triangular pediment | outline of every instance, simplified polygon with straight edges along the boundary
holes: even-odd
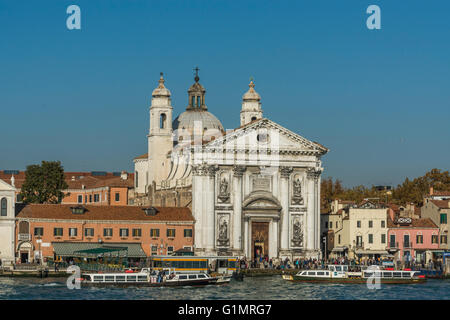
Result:
[[[224,136],[203,145],[203,148],[211,150],[228,150],[232,149],[237,150],[251,150],[258,149],[269,150],[273,152],[294,152],[315,155],[322,155],[328,152],[328,149],[317,143],[309,140],[291,131],[268,119],[262,119],[228,132]]]
[[[16,189],[12,186],[3,180],[0,179],[0,191],[15,191]]]

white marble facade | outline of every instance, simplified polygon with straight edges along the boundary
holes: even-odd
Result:
[[[170,91],[165,88],[163,77],[153,95],[153,102],[150,110],[151,124],[160,128],[150,128],[148,158],[148,172],[144,172],[142,159],[135,159],[135,167],[139,173],[140,189],[144,178],[148,176],[145,189],[152,184],[158,189],[176,188],[181,185],[192,187],[192,212],[195,219],[194,248],[196,254],[206,255],[213,254],[245,256],[252,259],[256,253],[273,258],[320,257],[320,177],[322,170],[321,157],[329,151],[320,144],[310,141],[263,117],[259,93],[254,90],[255,85],[251,81],[248,92],[244,93],[240,115],[240,128],[225,131],[217,118],[206,110],[205,90],[198,82],[198,73],[194,83],[188,91],[189,103],[185,111],[171,123]],[[174,142],[168,144],[169,136]]]
[[[195,247],[198,254],[230,254],[254,258],[256,242],[265,243],[263,254],[271,258],[319,257],[320,251],[320,175],[322,171],[320,158],[327,150],[323,147],[307,140],[289,131],[267,119],[260,119],[214,141],[191,149],[193,170],[192,187],[192,211],[196,220],[195,231]],[[259,222],[265,222],[263,229],[259,231],[261,239],[256,240],[252,227]],[[269,144],[258,142],[258,135],[266,135]]]

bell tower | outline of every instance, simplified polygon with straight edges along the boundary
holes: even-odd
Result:
[[[165,87],[163,74],[161,71],[158,87],[153,90],[150,111],[150,126],[148,138],[148,185],[151,185],[154,180],[158,186],[162,182],[160,181],[167,177],[169,166],[169,162],[167,158],[168,153],[172,150],[173,145],[172,136],[172,113],[173,109],[171,105],[171,92]]]
[[[260,103],[261,98],[259,94],[254,90],[255,85],[252,79],[249,85],[249,89],[243,96],[242,108],[240,114],[240,122],[241,126],[245,125],[249,123],[254,120],[261,119],[263,114],[261,107],[261,101]]]

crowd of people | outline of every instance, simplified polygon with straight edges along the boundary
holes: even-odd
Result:
[[[283,259],[270,259],[266,256],[264,257],[259,257],[249,261],[246,257],[240,260],[240,268],[243,269],[255,268],[266,269],[300,269],[304,270],[311,269],[326,269],[328,265],[334,264],[335,265],[363,266],[378,265],[383,265],[401,268],[409,268],[413,270],[417,270],[424,269],[441,271],[444,270],[442,259],[430,260],[426,263],[424,261],[420,262],[415,261],[414,259],[410,261],[395,261],[378,258],[362,258],[350,259],[347,257],[343,257],[323,259],[303,259],[297,258],[292,261],[288,258]]]

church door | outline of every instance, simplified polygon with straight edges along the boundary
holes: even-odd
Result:
[[[252,251],[251,249],[252,255],[252,260],[257,260],[258,262],[263,258],[268,257],[269,249],[269,222],[252,222]]]

